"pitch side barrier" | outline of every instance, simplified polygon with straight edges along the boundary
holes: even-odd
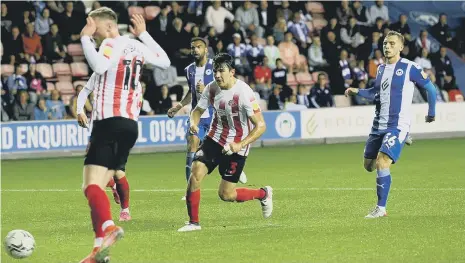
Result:
[[[277,145],[322,144],[357,142],[365,141],[370,131],[374,114],[374,106],[352,106],[354,107],[338,108],[310,109],[303,111],[272,111],[264,112],[264,116],[267,126],[267,130],[260,140],[255,143],[253,147],[264,147]],[[89,139],[89,131],[78,126],[75,120],[10,122],[1,124],[0,142],[2,159],[22,159],[79,156],[83,156]],[[186,145],[187,116],[179,116],[172,119],[162,116],[146,116],[139,119],[139,137],[132,153],[143,153],[185,151]],[[427,104],[416,104],[412,106],[412,116],[411,133],[415,139],[423,139],[465,137],[465,103],[438,103],[436,111],[436,121],[432,123],[424,123],[424,117],[427,112]]]

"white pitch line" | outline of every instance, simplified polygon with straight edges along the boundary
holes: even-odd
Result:
[[[375,188],[274,188],[275,191],[375,191]],[[80,189],[1,189],[0,192],[78,192],[83,191]],[[390,190],[399,191],[465,191],[465,188],[393,188]],[[185,189],[133,189],[132,192],[185,192]],[[218,191],[218,189],[210,189],[202,189],[202,191]]]

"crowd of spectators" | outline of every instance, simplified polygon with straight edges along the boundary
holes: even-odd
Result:
[[[49,83],[58,80],[44,77],[35,65],[42,63],[70,63],[83,60],[68,51],[69,44],[80,44],[80,32],[86,21],[86,13],[101,6],[108,6],[117,12],[122,34],[128,34],[127,29],[131,12],[145,11],[148,31],[170,56],[173,65],[166,70],[154,69],[144,69],[143,79],[144,98],[142,114],[165,114],[174,101],[180,101],[186,90],[177,78],[184,75],[184,69],[192,60],[190,53],[190,38],[199,36],[208,39],[210,57],[219,52],[226,52],[235,58],[236,76],[247,81],[269,110],[293,110],[336,106],[334,95],[343,95],[345,88],[354,87],[362,89],[371,87],[379,64],[384,62],[382,50],[382,41],[388,30],[396,30],[405,36],[405,47],[401,55],[416,62],[426,70],[438,89],[438,101],[456,101],[464,100],[456,84],[455,73],[450,59],[447,55],[447,49],[451,49],[465,58],[464,36],[458,33],[456,38],[447,23],[447,14],[440,14],[438,24],[424,30],[417,36],[411,34],[407,15],[401,14],[396,22],[390,19],[388,7],[381,1],[370,2],[354,1],[329,2],[283,1],[185,1],[106,1],[86,3],[82,1],[55,1],[1,2],[1,21],[2,65],[14,65],[14,70],[8,74],[2,73],[2,88],[1,105],[2,121],[17,120],[49,120],[75,118],[76,95],[83,87],[81,83],[74,85],[75,93],[66,101],[61,100],[62,90],[50,88]],[[414,103],[423,103],[427,99],[424,92],[415,90]],[[441,47],[438,52],[433,51],[429,34],[439,41]],[[354,98],[351,105],[367,105],[373,103],[362,98]],[[85,107],[89,115],[92,110],[91,97]],[[86,76],[73,77],[71,81],[84,80]],[[154,12],[149,16],[147,9]]]

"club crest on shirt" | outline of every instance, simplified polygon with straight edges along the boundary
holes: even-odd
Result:
[[[212,70],[211,69],[207,69],[205,72],[206,75],[211,75],[212,74]]]
[[[402,76],[404,73],[405,72],[401,69],[399,69],[396,71],[396,75],[398,76]]]

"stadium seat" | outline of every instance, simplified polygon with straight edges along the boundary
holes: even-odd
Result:
[[[346,97],[343,95],[334,95],[333,98],[334,98],[334,102],[336,107],[350,107],[351,105],[351,99],[350,97]]]
[[[48,78],[52,78],[54,75],[51,65],[46,63],[39,63],[37,64],[36,65],[36,70],[41,73],[43,77],[47,79]]]
[[[29,68],[29,65],[27,64],[20,64],[22,73],[24,74],[24,73],[28,72]]]
[[[9,76],[13,74],[15,70],[13,65],[7,64],[2,64],[1,67],[1,75],[4,76]]]
[[[130,6],[128,9],[128,13],[130,18],[133,14],[139,14],[143,16],[145,20],[145,12],[144,8],[137,6]]]
[[[60,81],[56,83],[56,89],[63,95],[71,95],[75,94],[75,91],[73,86],[71,82],[67,81]]]
[[[71,69],[69,65],[70,64],[64,63],[55,63],[52,65],[53,71],[57,76],[60,75],[71,75]]]
[[[287,75],[287,84],[290,86],[296,86],[298,84],[294,74],[290,73],[288,74]]]
[[[86,85],[87,81],[84,81],[80,80],[79,81],[75,81],[73,82],[73,86],[75,89],[78,85],[82,85],[84,87]]]
[[[313,25],[315,29],[316,30],[320,30],[328,24],[327,20],[326,20],[322,18],[315,18],[313,21]]]
[[[151,20],[155,19],[160,12],[160,7],[156,6],[146,6],[145,8],[145,12],[146,18],[147,20]]]
[[[51,82],[47,82],[46,85],[47,83],[47,90],[50,91],[55,90],[55,84]]]
[[[71,72],[73,77],[87,77],[89,74],[89,72],[87,64],[83,62],[74,62],[70,64],[71,66]]]
[[[320,14],[325,12],[323,5],[320,2],[316,2],[310,1],[305,4],[306,8],[307,11],[313,14],[315,13],[319,13]]]
[[[62,94],[61,96],[62,102],[63,100],[64,105],[68,106],[70,104],[71,100],[74,95],[68,94]]]
[[[70,75],[57,75],[56,77],[57,81],[72,81],[72,76]]]
[[[296,81],[300,84],[302,84],[306,86],[313,85],[314,83],[312,77],[309,72],[300,72],[295,75],[296,77]]]
[[[67,47],[67,53],[71,56],[80,56],[84,55],[82,46],[80,45],[82,44],[69,44]]]
[[[84,55],[80,56],[73,56],[72,58],[74,62],[84,62],[86,60]]]

